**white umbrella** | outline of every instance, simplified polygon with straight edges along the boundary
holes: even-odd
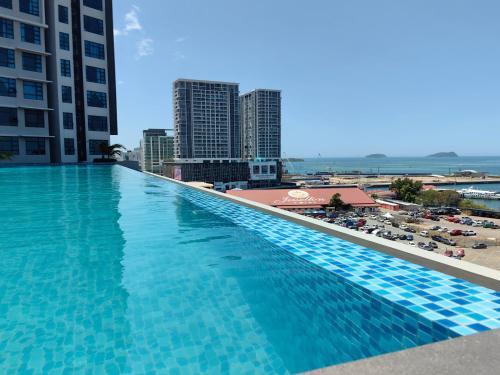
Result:
[[[389,213],[387,213],[383,215],[384,218],[391,219],[395,217]]]

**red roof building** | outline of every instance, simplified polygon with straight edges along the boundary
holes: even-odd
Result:
[[[361,209],[378,207],[378,204],[373,200],[363,191],[357,188],[320,188],[316,189],[280,189],[258,190],[230,190],[225,193],[279,208],[290,210],[305,209],[320,209],[328,206],[332,196],[339,193],[343,202],[352,206],[352,207]]]

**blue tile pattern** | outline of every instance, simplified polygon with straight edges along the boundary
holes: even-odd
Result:
[[[491,329],[500,328],[500,293],[471,283],[373,250],[299,225],[190,188],[183,188],[180,194],[195,204],[238,225],[258,233],[262,237],[282,248],[346,279],[368,290],[456,333],[463,336]]]

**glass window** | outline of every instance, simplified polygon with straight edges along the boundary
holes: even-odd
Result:
[[[3,152],[8,153],[14,155],[18,155],[19,153],[19,141],[17,137],[0,137],[0,152]]]
[[[0,126],[18,126],[17,108],[1,107],[0,108]]]
[[[63,23],[68,24],[68,18],[69,20],[68,13],[68,9],[66,6],[60,5],[58,7],[58,16],[59,22]]]
[[[84,16],[84,30],[93,33],[101,35],[104,35],[104,28],[103,21],[99,19],[85,15]]]
[[[21,12],[37,16],[39,16],[39,0],[20,0],[19,3],[19,8]]]
[[[60,65],[61,75],[65,77],[71,77],[71,63],[70,61],[65,59],[61,59],[60,61]]]
[[[28,81],[24,81],[23,83],[23,87],[24,99],[33,100],[43,100],[43,84],[39,82]]]
[[[0,77],[0,96],[16,97],[17,93],[16,86],[16,80],[11,78]]]
[[[108,130],[108,121],[106,116],[97,116],[89,115],[88,118],[88,129],[91,131],[102,131],[107,132]]]
[[[37,54],[27,53],[29,52],[23,52],[22,55],[22,59],[23,69],[25,70],[38,72],[42,72],[42,56]]]
[[[86,66],[86,78],[88,82],[100,83],[101,84],[106,84],[106,73],[105,69],[95,67],[91,66]]]
[[[102,1],[103,0],[83,0],[83,5],[91,8],[99,10],[103,10]]]
[[[72,90],[70,86],[62,86],[61,89],[62,102],[67,103],[72,103]]]
[[[63,128],[66,129],[73,129],[74,125],[73,120],[73,114],[69,112],[63,112]]]
[[[15,68],[15,52],[13,49],[9,49],[0,47],[0,66],[11,68]]]
[[[68,33],[60,32],[59,35],[59,45],[60,49],[65,50],[70,50],[70,46],[69,35]]]
[[[75,154],[75,150],[74,139],[72,138],[64,138],[64,151],[65,155],[73,155]]]
[[[12,0],[0,0],[0,7],[9,8],[7,9],[12,9]]]
[[[262,174],[267,174],[268,172],[268,167],[267,165],[263,165],[261,166]]]
[[[253,174],[260,174],[260,167],[258,165],[254,165],[256,166],[253,166]]]
[[[104,45],[102,44],[89,41],[85,41],[85,56],[99,59],[104,60],[105,58],[105,52]]]
[[[40,29],[39,27],[23,23],[20,24],[21,32],[21,40],[28,43],[39,44],[37,45],[41,44],[41,36]]]
[[[89,140],[89,154],[92,155],[101,155],[101,146],[104,142],[104,144],[108,145],[108,141],[106,140]]]
[[[10,39],[14,39],[13,21],[8,19],[0,18],[0,37],[8,38]]]
[[[29,127],[44,128],[45,126],[45,118],[44,111],[40,110],[26,110],[28,109],[24,110],[25,118],[25,127]]]
[[[93,91],[87,91],[87,105],[91,107],[107,108],[107,98],[106,93]]]
[[[276,166],[274,165],[270,165],[269,168],[270,174],[275,174],[276,172]]]
[[[26,155],[44,155],[46,154],[45,143],[45,138],[37,137],[26,137],[25,140]]]

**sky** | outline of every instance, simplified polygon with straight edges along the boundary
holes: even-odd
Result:
[[[285,157],[348,157],[379,153],[395,156],[417,156],[444,151],[454,151],[461,155],[500,155],[500,1],[494,0],[241,0],[114,0],[114,14],[119,134],[111,139],[130,148],[137,147],[144,128],[172,128],[172,82],[178,78],[187,78],[239,82],[241,93],[257,88],[282,89],[282,150]]]

